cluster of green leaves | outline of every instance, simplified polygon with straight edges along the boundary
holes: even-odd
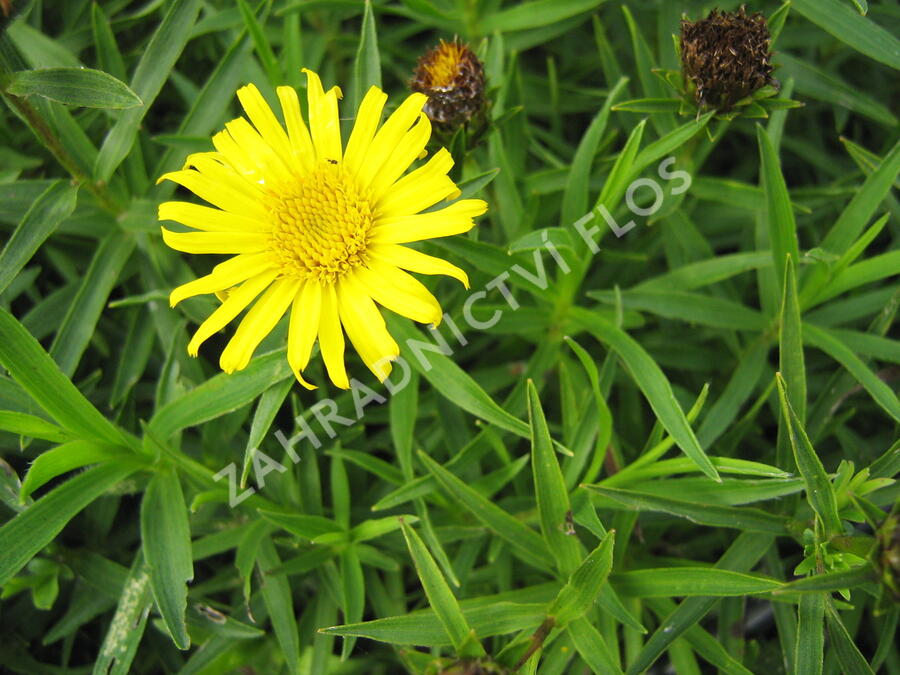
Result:
[[[671,41],[680,17],[740,3],[654,0],[620,8],[597,0],[463,1],[215,0],[76,1],[27,5],[0,38],[0,231],[0,571],[3,667],[17,673],[419,673],[699,673],[708,666],[727,673],[900,673],[897,549],[900,403],[895,392],[900,346],[889,336],[898,307],[898,122],[888,104],[896,98],[900,43],[885,27],[900,22],[895,5],[832,0],[759,3],[778,15],[782,96],[804,99],[802,110],[773,109],[764,126],[705,114],[686,121],[661,108],[645,121],[620,102],[662,97],[654,70],[678,68]],[[490,83],[492,122],[477,148],[453,147],[462,192],[486,196],[491,209],[472,234],[423,245],[469,270],[475,291],[505,272],[517,310],[495,288],[472,307],[477,319],[501,318],[485,331],[468,327],[463,289],[429,279],[464,339],[443,332],[454,353],[409,351],[408,339],[432,340],[407,321],[389,320],[411,370],[408,384],[392,394],[366,380],[389,400],[355,415],[353,393],[298,388],[284,358],[285,326],[275,331],[246,370],[230,376],[215,372],[219,341],[194,360],[185,353],[190,329],[211,311],[215,299],[196,298],[170,310],[167,291],[210,267],[167,250],[160,239],[155,209],[175,188],[153,185],[235,114],[234,90],[254,81],[271,101],[274,85],[304,86],[303,66],[344,87],[347,122],[369,84],[382,84],[398,104],[419,51],[456,34],[478,48]],[[669,157],[692,178],[685,192],[662,180],[662,208],[616,240],[604,224],[605,213],[624,225],[648,193],[628,191],[633,179],[662,176],[658,165]],[[329,439],[314,406],[330,396],[350,423]],[[236,461],[239,484],[257,489],[233,509],[221,470]],[[323,443],[298,442],[294,462],[278,440],[311,427]],[[593,253],[574,224],[591,212],[601,250]]]

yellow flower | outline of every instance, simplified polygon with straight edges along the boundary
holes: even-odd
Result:
[[[206,275],[172,290],[171,305],[196,295],[215,293],[224,301],[199,327],[187,349],[195,357],[201,344],[253,303],[220,356],[220,368],[229,373],[246,367],[260,342],[290,309],[287,357],[294,374],[305,387],[314,388],[302,378],[316,338],[330,379],[340,388],[350,387],[344,363],[344,332],[371,372],[384,381],[399,351],[376,304],[420,322],[438,325],[443,311],[434,296],[408,272],[450,275],[468,287],[467,274],[447,261],[421,253],[403,244],[467,232],[487,207],[483,200],[464,199],[427,213],[420,212],[460,193],[447,174],[454,162],[443,148],[415,170],[403,176],[413,161],[423,156],[432,125],[422,110],[427,98],[421,94],[411,94],[379,128],[387,95],[373,86],[364,97],[346,148],[342,144],[338,111],[339,87],[325,92],[317,74],[305,69],[308,80],[309,130],[302,117],[297,93],[292,87],[277,88],[286,128],[282,126],[255,86],[242,87],[237,93],[247,117],[231,121],[212,140],[216,151],[190,155],[183,169],[160,177],[184,186],[217,209],[180,201],[160,204],[159,219],[175,221],[200,232],[177,232],[162,227],[163,240],[172,248],[188,253],[233,255]]]

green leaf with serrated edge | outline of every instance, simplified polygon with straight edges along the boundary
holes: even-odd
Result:
[[[548,427],[534,383],[530,379],[527,384],[529,417],[532,434],[532,464],[535,495],[542,534],[548,548],[555,558],[557,567],[563,575],[568,575],[578,566],[581,556],[581,548],[576,538],[565,532],[565,522],[570,510],[568,492],[553,447]]]
[[[77,189],[69,182],[60,180],[52,183],[35,199],[14,231],[7,240],[0,254],[0,294],[4,291],[32,258],[43,243],[75,209]]]
[[[843,530],[839,516],[833,486],[819,458],[811,444],[801,423],[790,403],[790,399],[786,390],[786,384],[780,373],[776,373],[776,377],[782,413],[788,433],[796,464],[806,484],[807,500],[820,519],[827,535],[839,533]]]
[[[603,319],[588,311],[573,307],[571,313],[573,320],[579,325],[615,351],[628,367],[632,377],[641,389],[660,422],[687,456],[694,461],[705,474],[714,480],[720,480],[716,470],[700,446],[681,408],[675,399],[668,381],[656,363],[636,341],[625,333]]]
[[[92,468],[65,482],[5,523],[0,528],[0,587],[17,573],[39,552],[54,539],[70,520],[89,504],[140,468],[138,464],[131,462],[105,464]]]
[[[187,649],[191,646],[185,620],[187,602],[187,584],[194,577],[191,553],[190,529],[187,510],[178,476],[174,471],[160,471],[151,480],[142,499],[140,519],[142,544],[150,578],[150,583],[153,596],[167,630],[178,649]]]
[[[14,73],[6,89],[9,93],[20,96],[28,96],[37,95],[59,103],[80,107],[115,109],[125,109],[140,106],[143,102],[129,87],[108,73],[88,68],[47,68]]]
[[[553,617],[557,628],[565,628],[571,622],[585,615],[593,606],[612,569],[615,538],[615,530],[610,530],[593,551],[584,558],[577,568],[573,570],[569,578],[547,610],[548,616]]]
[[[400,520],[402,531],[420,581],[431,606],[444,628],[459,657],[480,657],[485,655],[484,650],[467,621],[456,599],[433,558],[416,532],[407,524]]]
[[[40,345],[9,312],[0,307],[0,364],[7,369],[12,377],[52,419],[79,438],[97,440],[117,445],[127,445],[126,438],[114,425],[101,415],[62,372]]]
[[[525,525],[519,520],[482,496],[427,455],[420,452],[418,457],[446,491],[481,522],[507,542],[513,551],[524,561],[541,569],[549,569],[553,564],[553,559],[542,539],[536,532]]]

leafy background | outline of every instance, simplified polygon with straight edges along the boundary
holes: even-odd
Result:
[[[683,11],[692,19],[738,2],[557,0],[483,1],[224,0],[15,2],[22,15],[6,27],[0,46],[0,222],[5,242],[0,258],[0,585],[0,669],[17,673],[417,673],[538,672],[897,673],[897,501],[898,343],[889,336],[898,306],[897,118],[900,9],[895,1],[806,0],[748,3],[773,18],[782,95],[804,101],[804,108],[735,121],[616,111],[616,102],[670,95],[651,69],[678,67],[672,39]],[[331,396],[352,417],[350,394],[295,387],[277,330],[246,371],[229,377],[215,372],[222,335],[193,360],[185,354],[188,333],[215,305],[206,297],[168,308],[168,289],[210,268],[207,260],[188,260],[163,246],[154,212],[175,188],[153,184],[235,115],[235,88],[254,81],[271,101],[275,85],[305,86],[302,66],[343,87],[347,124],[365,87],[381,82],[397,105],[420,52],[454,34],[473,45],[486,64],[494,124],[477,148],[454,140],[457,179],[492,206],[472,235],[427,245],[468,270],[476,290],[516,263],[532,272],[545,234],[574,269],[566,275],[543,253],[551,282],[543,289],[514,273],[507,280],[522,308],[511,312],[495,290],[477,305],[479,317],[506,306],[501,322],[486,332],[470,330],[460,316],[467,293],[449,283],[435,290],[469,341],[449,356],[428,352],[428,369],[409,355],[413,382],[318,449],[302,441],[299,464],[288,461],[274,431],[292,436],[317,399]],[[694,178],[687,193],[667,194],[662,210],[617,240],[605,228],[599,254],[587,254],[571,224],[601,203],[625,224],[625,188],[669,155]],[[265,487],[234,510],[216,473],[235,460],[253,477],[254,447],[289,467],[264,476]],[[396,336],[429,339],[409,323],[393,321]]]

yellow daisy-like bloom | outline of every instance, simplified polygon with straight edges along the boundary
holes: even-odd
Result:
[[[412,93],[379,128],[387,95],[375,86],[364,97],[346,148],[342,144],[338,112],[339,87],[324,92],[319,76],[307,69],[309,129],[303,120],[297,93],[291,86],[276,89],[285,121],[284,128],[253,84],[236,92],[247,116],[232,121],[212,139],[216,151],[190,155],[183,169],[160,177],[180,184],[217,208],[176,201],[160,204],[159,219],[175,221],[200,232],[176,232],[162,227],[163,240],[172,248],[187,253],[233,255],[206,275],[172,290],[171,306],[194,295],[216,293],[224,301],[200,326],[187,347],[195,357],[201,344],[253,303],[220,356],[220,367],[228,373],[245,368],[261,341],[290,309],[287,357],[295,376],[306,387],[315,388],[302,378],[316,338],[330,379],[340,388],[350,387],[344,363],[345,334],[372,372],[383,382],[400,351],[375,303],[421,323],[439,324],[443,311],[434,296],[408,272],[449,275],[468,287],[467,274],[447,261],[424,254],[402,244],[467,232],[488,206],[478,199],[458,200],[438,210],[420,213],[441,201],[458,197],[460,191],[447,174],[454,162],[443,148],[417,169],[403,175],[415,160],[423,156],[432,125],[422,110],[427,96]]]

